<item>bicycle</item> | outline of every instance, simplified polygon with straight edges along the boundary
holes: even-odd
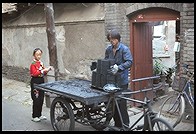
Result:
[[[103,109],[103,114],[100,114],[104,116],[102,116],[99,121],[97,120],[93,127],[98,130],[102,130],[106,128],[106,127],[110,129],[110,130],[119,131],[132,131],[136,130],[147,131],[174,131],[173,127],[165,120],[161,118],[157,117],[157,113],[152,110],[151,104],[151,100],[148,99],[146,95],[147,95],[147,91],[155,90],[160,88],[161,86],[162,88],[162,84],[160,84],[155,87],[153,85],[153,79],[156,78],[160,77],[161,76],[156,76],[154,77],[149,77],[132,80],[134,82],[140,82],[146,80],[151,80],[151,87],[149,88],[141,89],[136,91],[126,92],[118,92],[120,88],[114,87],[116,86],[110,87],[104,86],[104,90],[109,93],[110,96],[108,102],[104,104],[106,104],[105,109]],[[141,104],[143,107],[143,112],[142,114],[132,125],[128,126],[125,124],[123,122],[122,116],[120,111],[118,101],[120,99],[124,99],[128,101],[135,102]],[[122,127],[123,128],[119,128],[111,124],[111,121],[114,115],[115,105],[117,108],[117,110],[120,116],[120,120]],[[125,96],[128,95],[134,94],[136,93],[143,93],[145,94],[144,101],[139,100],[130,98]],[[144,122],[141,124],[138,123],[141,121],[142,121],[142,118]]]
[[[194,72],[190,72],[188,69],[188,65],[184,65],[183,67],[185,70],[188,77],[188,79],[184,78],[186,77],[182,77],[179,79],[178,80],[176,75],[174,78],[173,85],[174,94],[171,95],[165,99],[160,108],[160,110],[158,114],[158,116],[165,119],[172,124],[173,128],[177,126],[182,120],[185,112],[185,101],[187,100],[189,105],[190,105],[194,112],[194,99],[191,86],[193,84]],[[191,118],[189,117],[191,116],[187,115],[186,119]],[[181,87],[183,87],[182,89],[181,91]]]

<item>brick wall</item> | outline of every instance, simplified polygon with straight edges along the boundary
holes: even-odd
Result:
[[[118,29],[121,35],[121,41],[127,45],[129,46],[130,42],[130,37],[129,20],[126,16],[126,7],[127,7],[133,4],[134,3],[105,3],[105,26],[106,32],[112,29]],[[107,39],[106,37],[106,41],[107,43]]]
[[[180,60],[181,64],[188,64],[191,71],[194,71],[194,3],[184,3],[183,5],[183,9],[181,13],[180,12],[181,18],[180,17],[181,22],[180,24],[181,30],[180,28],[181,36]],[[190,115],[191,117],[192,118],[188,121],[193,121],[194,123],[194,112],[188,103],[187,99],[185,102],[186,109],[185,107],[185,112],[184,116],[183,121],[187,121],[186,118],[187,115]],[[194,85],[192,86],[193,92],[194,95]]]
[[[194,69],[194,3],[140,3],[105,3],[105,26],[106,32],[111,29],[114,28],[118,29],[122,37],[122,42],[123,42],[129,46],[130,42],[130,35],[129,20],[127,16],[126,15],[126,10],[128,10],[132,12],[146,8],[155,7],[161,7],[179,11],[181,16],[180,21],[180,42],[181,46],[180,55],[181,64],[185,63],[189,65],[190,70],[193,71]],[[108,42],[107,40],[106,38],[106,42]]]
[[[153,7],[161,7],[179,11],[181,16],[180,21],[180,60],[181,64],[188,64],[191,71],[195,70],[194,69],[194,3],[140,3],[105,3],[105,26],[106,32],[111,29],[114,28],[118,29],[122,37],[122,42],[123,42],[129,46],[130,42],[130,34],[129,21],[126,15],[126,10],[132,13],[133,12],[143,9]],[[190,113],[191,115],[193,114],[189,112],[191,111],[186,111],[186,113]],[[185,110],[190,110],[190,107]],[[194,92],[194,85],[193,87],[193,94]],[[106,42],[108,42],[107,40],[106,38]]]
[[[180,58],[181,64],[188,64],[190,69],[193,71],[194,69],[194,3],[184,3],[183,5],[183,9],[181,13],[180,12],[181,17],[180,20],[180,24],[181,30],[180,28],[181,39],[181,43]]]

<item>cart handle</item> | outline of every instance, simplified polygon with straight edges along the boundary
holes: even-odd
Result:
[[[132,82],[134,82],[146,80],[151,80],[156,78],[160,78],[160,76],[154,76],[150,77],[145,77],[132,80]]]
[[[145,92],[158,89],[162,87],[163,85],[163,83],[159,83],[156,87],[147,88],[134,91],[127,92],[123,92],[120,94],[124,95],[137,94],[135,93]]]

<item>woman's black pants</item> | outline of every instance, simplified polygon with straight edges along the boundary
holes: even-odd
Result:
[[[35,90],[34,85],[34,83],[39,84],[44,83],[44,78],[42,77],[32,77],[31,80],[31,97],[33,101],[32,110],[33,110],[32,112],[32,116],[33,118],[38,117],[40,117],[42,114],[42,109],[44,98],[44,91],[42,90],[35,89],[38,90],[38,97],[36,97],[36,94],[34,88]]]

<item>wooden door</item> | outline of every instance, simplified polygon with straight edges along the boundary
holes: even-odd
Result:
[[[152,23],[148,22],[140,22],[136,23],[133,23],[133,30],[132,32],[134,36],[132,36],[133,38],[133,42],[134,46],[132,46],[132,47],[134,51],[132,51],[133,55],[134,65],[132,69],[132,78],[134,79],[146,77],[151,77],[153,74],[152,70],[153,66],[152,53]],[[142,89],[146,87],[147,87],[147,82],[143,82],[142,84],[137,82],[131,82],[131,89],[136,90]],[[132,96],[137,99],[142,100],[144,99],[144,95],[143,93],[139,93]],[[153,95],[151,91],[149,92],[148,93],[148,98],[151,98],[152,100]]]

